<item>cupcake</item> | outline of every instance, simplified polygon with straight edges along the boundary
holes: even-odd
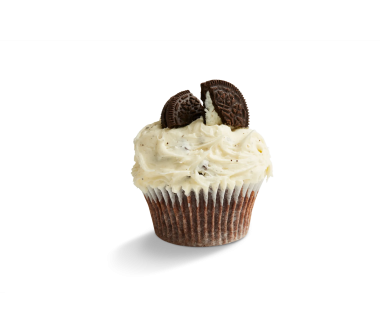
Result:
[[[249,117],[248,108],[241,92],[233,84],[219,80],[212,80],[201,84],[201,101],[187,90],[176,94],[167,101],[161,113],[161,120],[146,126],[140,131],[134,141],[135,151],[135,164],[132,170],[135,185],[142,191],[149,207],[156,235],[163,240],[177,245],[202,247],[221,245],[236,241],[244,237],[248,231],[253,207],[262,182],[272,176],[272,164],[267,146],[262,136],[257,132],[249,128]]]

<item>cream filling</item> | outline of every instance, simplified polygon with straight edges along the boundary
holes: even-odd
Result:
[[[210,187],[215,193],[218,189],[223,190],[259,183],[272,175],[272,165],[268,148],[262,136],[255,131],[248,128],[241,128],[232,130],[228,125],[205,125],[201,117],[187,126],[173,129],[166,128],[162,129],[159,121],[143,128],[134,140],[135,150],[135,164],[132,170],[135,185],[147,194],[150,189],[154,188],[170,190],[174,193],[180,193],[183,189],[186,195],[193,191],[198,194],[201,189],[207,192]]]
[[[206,121],[206,125],[221,125],[222,123],[222,121],[218,114],[215,110],[211,99],[209,91],[208,90],[206,94],[205,105],[205,111]]]

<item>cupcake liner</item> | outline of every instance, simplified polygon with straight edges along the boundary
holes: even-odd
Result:
[[[148,188],[148,192],[144,195],[149,207],[155,232],[158,237],[167,242],[179,245],[200,247],[222,245],[236,241],[244,237],[247,233],[249,228],[252,210],[257,195],[262,182],[254,184],[246,184],[239,187],[237,186],[232,190],[227,189],[214,191],[210,189],[208,192],[201,190],[198,194],[193,191],[189,195],[185,195],[183,191],[174,194],[170,189]]]

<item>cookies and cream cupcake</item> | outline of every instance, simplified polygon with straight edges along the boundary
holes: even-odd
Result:
[[[213,80],[201,84],[201,102],[188,91],[180,92],[168,100],[162,111],[161,120],[144,127],[134,140],[135,150],[135,164],[132,170],[135,185],[142,190],[149,207],[155,231],[158,237],[170,243],[188,246],[210,246],[226,244],[240,239],[248,233],[252,209],[260,187],[264,179],[272,176],[272,165],[269,152],[263,137],[255,131],[248,128],[249,122],[248,108],[240,91],[230,83],[219,80]]]

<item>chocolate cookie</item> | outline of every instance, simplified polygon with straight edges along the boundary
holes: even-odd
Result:
[[[174,128],[183,127],[190,124],[195,120],[202,116],[205,122],[205,115],[204,108],[200,101],[195,96],[191,94],[189,90],[187,90],[179,93],[169,99],[165,105],[162,111],[161,118],[161,122],[162,128]]]
[[[241,92],[232,84],[228,82],[220,80],[211,80],[201,84],[201,98],[204,104],[205,102],[207,90],[209,91],[212,102],[216,111],[220,117],[223,123],[233,127],[249,127],[249,112],[244,98]]]
[[[161,116],[161,122],[162,128],[166,128],[167,126],[166,119],[166,115],[167,107],[169,103],[173,97],[171,97],[165,104],[162,111]]]

